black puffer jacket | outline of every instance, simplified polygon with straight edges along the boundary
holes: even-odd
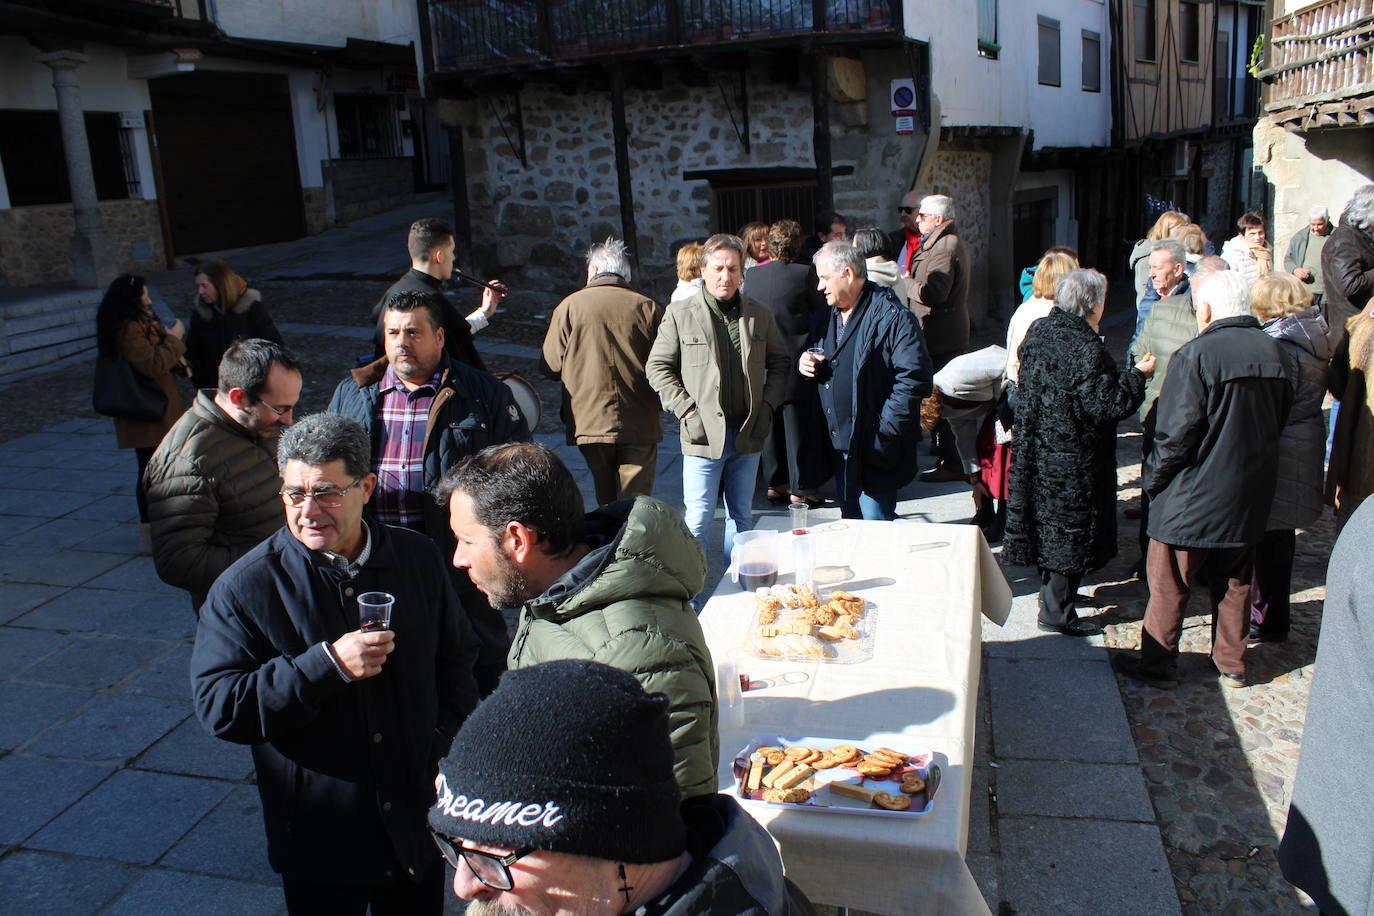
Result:
[[[1116,423],[1138,408],[1144,397],[1145,378],[1137,369],[1120,370],[1091,326],[1084,320],[1057,308],[1031,326],[1020,349],[1021,366],[1013,404],[1016,415],[1016,437],[1013,449],[1004,557],[1014,564],[1033,564],[1058,573],[1079,574],[1102,567],[1116,554]]]
[[[193,386],[197,389],[215,389],[218,383],[218,365],[226,349],[234,340],[260,338],[282,344],[283,340],[257,290],[249,288],[242,293],[236,303],[225,312],[195,297],[190,325],[186,335],[186,358],[191,367]]]
[[[277,438],[260,439],[227,415],[215,404],[212,391],[200,391],[190,409],[178,420],[156,450],[144,474],[155,564],[159,577],[168,584],[190,591],[194,605],[199,608],[218,575],[282,525],[284,516],[276,454]]]
[[[1295,365],[1278,342],[1263,332],[1253,315],[1216,320],[1174,354],[1158,403],[1156,438],[1144,469],[1145,487],[1151,499],[1148,536],[1170,546],[1190,548],[1235,548],[1257,543],[1263,537],[1275,492],[1279,456],[1278,443],[1295,397]]]
[[[472,672],[476,641],[445,573],[445,561],[424,535],[372,522],[370,556],[355,578],[348,578],[319,552],[308,549],[284,527],[241,559],[218,580],[203,607],[190,668],[197,717],[211,735],[251,746],[267,831],[269,860],[275,871],[304,881],[368,885],[388,884],[396,863],[414,877],[437,857],[426,827],[427,810],[434,800],[437,762],[478,700]],[[356,595],[374,589],[395,595],[394,648],[377,676],[348,684],[339,676],[322,645],[358,628]]]
[[[1345,325],[1349,318],[1366,307],[1374,294],[1374,231],[1358,229],[1343,223],[1333,230],[1322,251],[1321,261],[1323,282],[1325,291],[1323,306],[1333,348],[1345,335]]]

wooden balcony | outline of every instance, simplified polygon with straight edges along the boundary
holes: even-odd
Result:
[[[1327,127],[1374,125],[1374,65],[1370,59],[1374,48],[1374,0],[1323,0],[1274,21],[1267,68],[1258,75],[1267,82],[1264,109],[1280,123],[1297,130]]]
[[[752,45],[766,41],[822,36],[828,41],[901,34],[901,0],[571,0],[428,0],[435,72],[507,71],[544,68],[609,56],[644,55],[665,50]]]

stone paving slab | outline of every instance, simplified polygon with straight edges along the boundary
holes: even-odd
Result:
[[[54,588],[59,596],[11,621],[17,627],[76,632],[93,632],[159,639],[185,640],[194,637],[195,621],[186,593],[163,594],[84,587],[63,592]]]
[[[1001,895],[1018,916],[1105,916],[1163,916],[1180,912],[1158,830],[1155,825],[1036,817],[1004,817],[999,820],[1002,856]]]
[[[137,759],[136,764],[140,769],[238,781],[244,780],[253,774],[254,768],[248,746],[235,744],[208,735],[195,717],[191,716],[151,747]]]
[[[122,564],[102,575],[86,582],[89,587],[126,590],[155,594],[180,596],[186,600],[186,608],[190,608],[188,593],[183,590],[165,583],[158,577],[153,559],[145,556],[139,556],[131,559],[126,556]]]
[[[1155,814],[1137,764],[1097,764],[1061,761],[1002,760],[997,771],[998,810],[1001,815],[1033,815],[1094,818],[1154,823]]]
[[[9,552],[18,551],[23,552],[8,559],[0,569],[0,580],[51,585],[74,586],[83,584],[127,561],[127,555],[101,552],[51,550],[33,551],[12,547]]]
[[[29,583],[0,583],[0,624],[7,623],[34,608],[63,594],[67,589],[61,586],[51,586]]]
[[[26,681],[80,688],[100,689],[113,686],[129,677],[153,659],[166,652],[166,644],[161,641],[120,638],[116,639],[100,636],[84,636],[76,639],[59,651],[24,669],[24,677]]]
[[[33,916],[37,914],[89,914],[97,912],[140,876],[138,869],[105,861],[94,861],[21,850],[0,858],[0,886],[5,890],[0,896],[0,916]]]
[[[1114,677],[1106,661],[1062,661],[989,658],[988,663],[995,753],[998,759],[1009,758],[1124,763],[1135,763],[1138,757],[1126,722]]]
[[[184,643],[166,652],[135,677],[124,688],[128,693],[166,698],[172,700],[181,700],[190,705],[192,698],[190,675],[190,662],[193,646]]]
[[[24,749],[29,753],[74,759],[98,761],[107,760],[124,761],[134,758],[148,746],[169,732],[191,713],[186,703],[131,695],[101,695],[94,698],[71,719],[53,726],[35,736]]]
[[[270,883],[279,880],[268,863],[261,800],[256,786],[235,786],[214,810],[202,820],[162,858],[161,863],[174,868],[184,868],[223,877]]]
[[[93,695],[90,691],[67,688],[0,681],[0,710],[4,711],[0,718],[0,750],[14,749],[20,746],[56,721],[60,721],[74,715]],[[7,631],[5,638],[11,636]]]
[[[142,865],[152,865],[231,791],[231,786],[223,782],[135,770],[120,770],[25,843],[30,848],[108,859]],[[134,823],[130,812],[157,811],[156,818],[140,817]]]
[[[133,494],[110,494],[94,500],[68,513],[67,518],[115,522],[122,522],[136,520],[138,511],[136,500]]]
[[[976,883],[982,892],[985,902],[992,913],[999,913],[1001,897],[999,875],[999,857],[985,853],[977,854],[971,852],[964,859]]]
[[[135,519],[125,522],[115,524],[96,533],[84,540],[72,545],[71,549],[87,551],[123,553],[129,555],[137,555],[140,548],[139,543],[138,524]]]
[[[71,517],[55,519],[11,534],[3,540],[6,545],[31,546],[35,548],[70,548],[110,530],[116,525],[112,522],[100,521]]]
[[[0,671],[11,678],[35,662],[64,648],[72,643],[76,637],[59,633],[23,629],[12,627],[6,630],[5,638],[0,641]]]
[[[170,901],[175,901],[178,912],[205,916],[243,916],[247,914],[272,914],[286,911],[279,886],[238,881],[160,868],[146,872],[105,911],[102,916],[166,916]]]
[[[0,759],[0,786],[23,786],[23,791],[6,793],[4,818],[0,818],[0,844],[17,845],[64,811],[76,800],[115,771],[113,766],[73,761],[62,761],[16,754],[10,754]]]

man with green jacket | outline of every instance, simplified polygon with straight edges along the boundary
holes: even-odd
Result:
[[[703,587],[706,568],[703,553],[675,509],[645,495],[604,506],[584,516],[582,496],[569,470],[549,448],[535,443],[511,443],[489,447],[463,461],[445,476],[435,495],[447,504],[456,545],[453,561],[497,608],[520,608],[518,628],[507,660],[512,671],[556,659],[589,659],[632,673],[648,693],[663,693],[668,699],[675,776],[685,798],[716,792],[719,745],[714,666],[690,599]]]
[[[705,549],[720,490],[724,490],[727,515],[724,546],[725,562],[729,563],[733,535],[753,528],[752,504],[762,449],[776,409],[786,397],[793,360],[768,308],[740,293],[745,243],[734,235],[716,234],[704,243],[702,257],[703,286],[690,298],[671,303],[662,320],[646,366],[649,382],[660,398],[664,409],[679,418],[683,471],[683,499],[686,524]]]

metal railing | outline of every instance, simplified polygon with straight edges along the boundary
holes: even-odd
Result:
[[[1265,106],[1270,112],[1339,100],[1374,91],[1374,67],[1371,63],[1371,53],[1374,49],[1374,0],[1325,0],[1274,20],[1267,67],[1257,75],[1269,81]]]
[[[900,0],[631,0],[429,0],[435,67],[439,70],[463,70],[540,61],[565,61],[600,55],[690,45],[723,44],[742,39],[758,39],[819,32],[881,32],[898,28]]]

